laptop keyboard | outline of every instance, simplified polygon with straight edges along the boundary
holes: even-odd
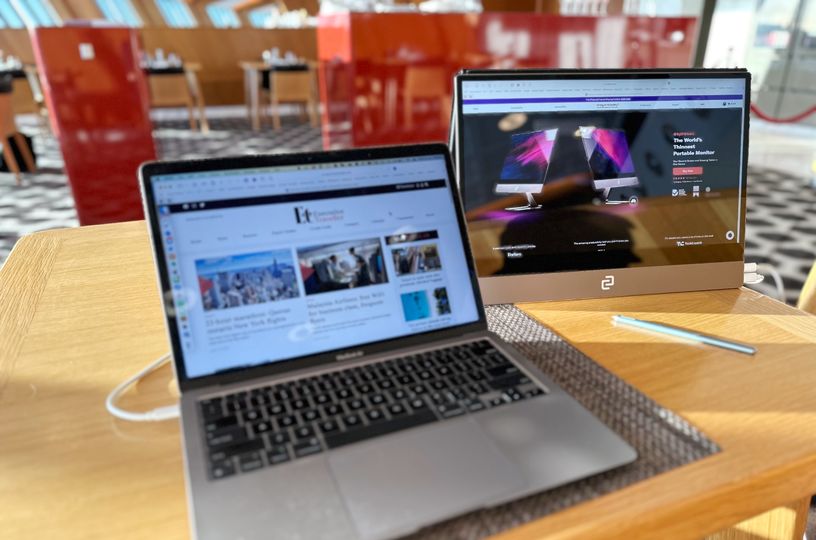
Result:
[[[544,390],[533,382],[501,353],[483,340],[351,368],[321,375],[206,399],[200,402],[209,459],[209,477],[215,479],[253,471],[387,434],[480,411],[543,394]]]

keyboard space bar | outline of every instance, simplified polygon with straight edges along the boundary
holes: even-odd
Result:
[[[381,421],[370,425],[342,432],[328,434],[324,434],[324,438],[327,446],[331,449],[358,442],[368,439],[423,425],[429,423],[437,421],[437,418],[434,413],[428,410],[424,410],[410,415],[400,416],[385,421]]]

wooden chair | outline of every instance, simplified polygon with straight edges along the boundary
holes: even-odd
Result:
[[[282,103],[302,103],[311,125],[315,128],[318,124],[317,112],[318,104],[314,73],[314,69],[310,66],[308,70],[298,71],[271,70],[270,75],[270,100],[272,108],[271,112],[274,130],[279,130],[281,126],[279,106]],[[305,117],[302,111],[301,118]]]
[[[206,116],[203,96],[196,73],[201,68],[196,64],[186,64],[182,73],[163,74],[159,73],[147,75],[151,99],[151,107],[175,107],[182,106],[187,107],[190,129],[194,131],[200,128],[201,133],[206,133],[210,130]],[[198,122],[195,116],[198,112]]]
[[[28,171],[32,172],[36,170],[34,159],[27,142],[24,136],[17,129],[12,104],[12,92],[0,93],[0,143],[2,146],[3,158],[10,172],[14,175],[18,186],[21,182],[21,172],[14,151],[9,143],[9,139],[13,139],[24,161]]]
[[[41,128],[46,130],[50,129],[47,108],[42,91],[36,67],[29,65],[25,65],[22,69],[24,77],[14,77],[12,84],[12,107],[16,114],[38,113],[38,122]]]
[[[803,286],[797,305],[797,307],[802,310],[816,315],[816,264],[815,262]]]
[[[451,100],[448,88],[450,76],[444,68],[431,66],[410,66],[406,68],[403,95],[403,109],[404,125],[406,129],[413,129],[413,100],[418,99],[436,99],[439,103],[441,125],[447,125],[450,118],[450,108]]]

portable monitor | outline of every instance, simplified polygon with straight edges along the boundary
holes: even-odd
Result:
[[[464,71],[456,77],[451,143],[471,241],[484,300],[488,304],[739,287],[742,283],[743,271],[750,74],[744,70],[677,69],[673,70],[644,70]]]

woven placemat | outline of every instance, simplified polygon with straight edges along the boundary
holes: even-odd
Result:
[[[637,450],[638,458],[632,464],[491,509],[478,511],[432,526],[410,537],[417,539],[478,539],[494,534],[577,504],[620,489],[640,481],[718,452],[719,447],[693,426],[673,412],[662,407],[570,345],[545,327],[511,304],[486,307],[489,328],[520,351],[555,382]]]

